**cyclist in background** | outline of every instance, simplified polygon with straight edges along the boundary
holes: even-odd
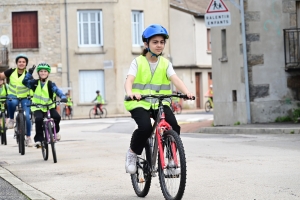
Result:
[[[96,107],[97,108],[99,108],[100,111],[103,115],[102,106],[104,104],[104,100],[100,94],[100,92],[98,89],[96,92],[97,96],[96,97],[92,102],[92,104],[95,100],[97,102]],[[97,109],[95,111],[96,116],[98,114],[97,111]]]
[[[37,72],[40,79],[33,79],[32,74],[34,72],[35,66],[29,69],[29,73],[27,73],[23,81],[23,84],[34,91],[33,97],[32,99],[32,103],[41,104],[49,104],[53,102],[53,97],[54,93],[61,98],[61,102],[67,102],[67,99],[63,92],[56,86],[56,84],[47,79],[51,71],[51,66],[46,63],[40,63],[37,67]],[[31,107],[31,111],[34,112],[36,128],[36,134],[34,138],[35,145],[38,149],[41,145],[41,142],[44,140],[43,135],[43,115],[47,112],[47,108],[43,107],[38,108],[36,107]],[[60,129],[59,125],[61,118],[55,108],[55,104],[50,106],[50,112],[51,116],[54,120],[56,130],[57,134],[57,140],[60,140],[61,136],[58,133]]]
[[[0,97],[6,97],[7,95],[7,87],[5,81],[6,80],[0,79]],[[6,110],[5,114],[6,118],[8,117],[7,112],[7,105],[6,101],[5,103],[6,99],[0,99],[1,102],[5,102],[4,105],[5,110]]]
[[[27,72],[26,69],[27,64],[28,66],[28,57],[24,54],[19,54],[15,59],[15,63],[17,64],[17,68],[11,68],[1,73],[0,74],[0,79],[5,79],[9,82],[7,90],[7,97],[10,98],[22,98],[21,100],[21,104],[22,108],[25,112],[26,116],[26,129],[27,127],[26,134],[26,145],[29,147],[33,146],[31,136],[31,129],[30,112],[30,108],[26,106],[29,105],[30,101],[27,97],[29,94],[29,89],[22,84],[22,82]],[[7,127],[10,129],[14,128],[14,114],[16,110],[16,106],[18,105],[19,101],[18,99],[14,99],[10,100],[7,100],[7,104],[9,117],[10,118]]]
[[[142,34],[142,38],[145,48],[140,56],[139,56],[133,60],[130,66],[125,83],[125,90],[127,95],[132,99],[135,98],[141,101],[124,101],[125,107],[131,114],[131,117],[134,119],[138,126],[138,128],[134,131],[132,136],[129,150],[127,151],[125,168],[127,173],[134,174],[136,171],[136,164],[137,154],[140,155],[145,145],[147,140],[151,136],[152,128],[150,117],[150,111],[152,116],[156,116],[158,103],[153,98],[150,102],[150,99],[141,100],[141,95],[152,94],[163,94],[168,95],[172,94],[171,83],[172,82],[178,90],[185,94],[191,99],[194,95],[190,92],[182,81],[176,74],[169,60],[161,56],[165,46],[166,40],[170,37],[167,31],[162,25],[154,24],[146,28]],[[164,102],[165,119],[179,135],[180,133],[180,127],[170,107],[170,102]]]
[[[67,102],[66,104],[68,107],[71,115],[72,111],[72,108],[73,102],[69,94],[69,93],[64,94],[67,96]]]

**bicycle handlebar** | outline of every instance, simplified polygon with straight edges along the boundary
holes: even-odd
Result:
[[[29,105],[26,106],[29,107],[34,106],[38,108],[43,107],[51,106],[53,104],[59,105],[61,102],[59,101],[53,101],[52,103],[48,104],[40,104],[32,103]]]
[[[152,95],[153,94],[145,95],[141,95],[141,99],[139,100],[142,100],[148,98],[156,98],[162,101],[163,99],[167,98],[176,97],[189,100],[195,100],[195,96],[191,97],[193,98],[191,99],[186,95],[179,93],[178,94],[164,95],[160,94]],[[137,100],[135,96],[134,97],[132,100],[131,97],[127,96],[125,96],[125,101],[128,101]]]
[[[31,96],[26,96],[28,97],[0,97],[0,99],[6,99],[10,101],[12,101],[14,99],[20,100],[21,99],[31,99]]]

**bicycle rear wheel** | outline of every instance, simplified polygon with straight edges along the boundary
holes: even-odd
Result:
[[[137,169],[136,173],[131,175],[131,179],[132,185],[136,194],[140,197],[144,197],[148,194],[151,184],[151,178],[152,180],[151,171],[151,155],[150,148],[148,140],[142,152],[141,156],[138,156],[137,161]]]
[[[53,123],[51,122],[50,122],[47,127],[48,128],[48,132],[50,136],[50,142],[52,150],[53,159],[54,163],[57,163],[57,159],[55,147],[55,142],[54,140],[52,127],[50,123]]]
[[[2,122],[1,129],[1,144],[7,145],[6,131],[6,127],[5,122],[6,122],[5,113],[1,113],[2,118],[1,119],[1,124]]]
[[[165,198],[169,200],[177,200],[182,198],[185,190],[186,180],[186,161],[184,149],[183,144],[178,134],[172,130],[168,130],[163,135],[162,142],[163,148],[166,167],[164,170],[159,158],[158,161],[158,168],[159,180],[162,192]]]
[[[177,114],[181,114],[182,110],[182,106],[179,104],[177,104],[176,107],[176,112]]]
[[[102,114],[100,110],[99,112],[100,114],[100,118],[105,118],[107,116],[107,112],[106,108],[102,108],[102,112],[103,112]]]
[[[206,101],[205,106],[205,111],[208,112],[210,111],[211,107],[211,105],[209,101]]]
[[[25,136],[26,128],[25,121],[25,117],[23,113],[19,113],[17,117],[17,124],[18,122],[17,129],[19,137],[19,154],[20,152],[22,156],[23,155],[25,154]]]
[[[44,122],[43,124],[44,128],[43,133],[44,140],[41,142],[42,152],[43,158],[44,160],[48,160],[49,151],[48,150],[48,143],[47,139],[48,140],[46,136],[46,127]]]

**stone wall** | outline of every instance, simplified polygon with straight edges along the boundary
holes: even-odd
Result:
[[[15,58],[18,54],[22,53],[26,54],[29,58],[29,66],[36,65],[41,62],[45,62],[51,65],[53,73],[50,75],[50,79],[60,86],[61,84],[61,74],[56,72],[56,68],[61,61],[61,38],[60,15],[60,0],[13,0],[15,1],[7,0],[1,0],[0,9],[0,35],[6,35],[10,38],[10,42],[12,42],[12,12],[16,12],[37,11],[38,15],[38,35],[39,49],[13,49],[11,43],[8,46],[9,56],[9,67],[13,68],[16,67]]]

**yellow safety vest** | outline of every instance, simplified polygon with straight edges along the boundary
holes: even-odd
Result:
[[[32,102],[32,103],[41,104],[49,104],[53,102],[51,98],[50,97],[48,89],[48,79],[46,82],[43,87],[42,89],[41,85],[40,80],[38,82],[38,86],[37,86],[33,95]],[[47,110],[47,108],[46,107],[42,107],[38,108],[33,106],[31,107],[31,111],[42,110],[40,111],[46,112]],[[55,108],[55,104],[52,104],[48,109]]]
[[[14,95],[21,98],[26,98],[29,93],[29,88],[28,88],[22,84],[22,82],[25,76],[25,69],[23,73],[19,78],[18,75],[18,69],[15,69],[14,71],[9,78],[9,82],[8,89],[7,93],[13,95]]]
[[[169,65],[169,60],[161,56],[160,57],[159,62],[153,75],[152,75],[148,60],[147,61],[146,57],[141,55],[141,56],[137,57],[136,60],[138,68],[136,77],[132,86],[132,93],[138,93],[142,95],[155,94],[172,94],[171,88],[170,81],[167,76],[167,69]],[[139,107],[141,107],[147,110],[151,108],[156,109],[158,108],[158,101],[155,99],[148,98],[150,99],[146,99],[139,101],[124,101],[125,108],[129,111]],[[164,101],[163,104],[171,106],[170,105],[169,101]]]

